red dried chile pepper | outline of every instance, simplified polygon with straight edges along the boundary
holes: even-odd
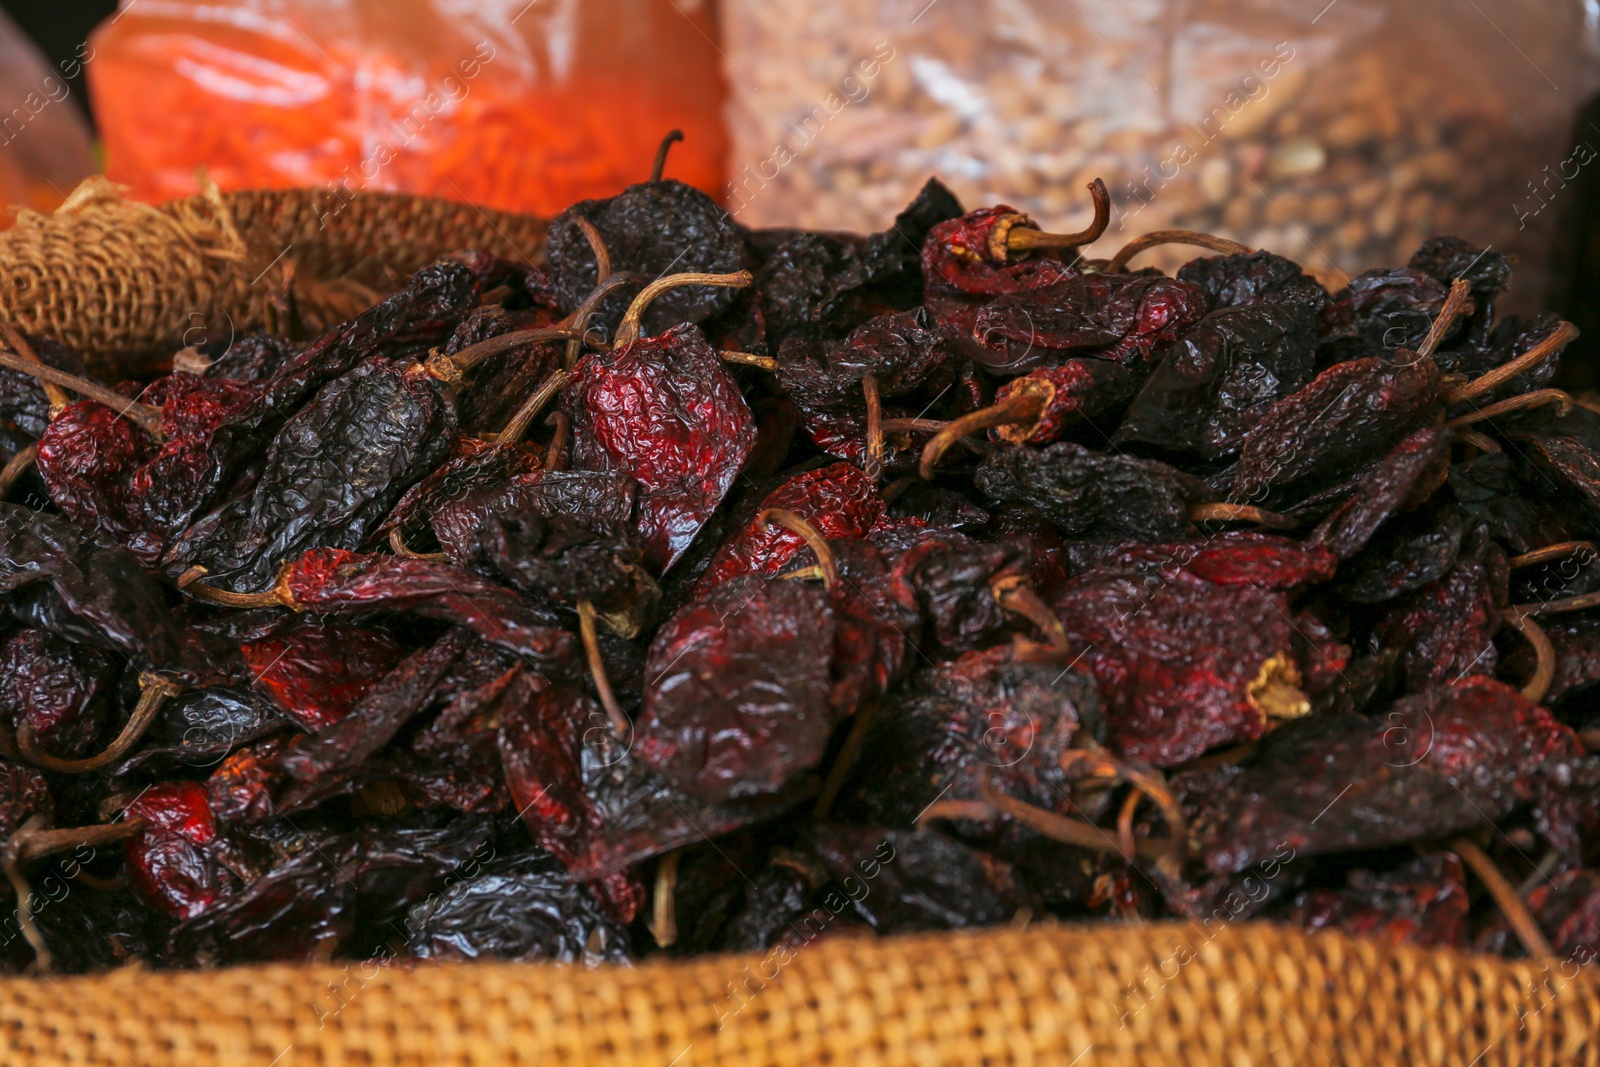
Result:
[[[184,919],[204,912],[233,887],[234,877],[218,860],[219,833],[205,786],[197,782],[175,781],[153,785],[143,791],[125,809],[126,818],[144,820],[144,828],[123,845],[132,884],[145,900],[171,917]]]
[[[981,782],[990,780],[1004,792],[1039,807],[1066,815],[1086,799],[1076,794],[1060,760],[1070,749],[1094,746],[1105,740],[1106,724],[1093,679],[1066,669],[1066,660],[1025,656],[1013,645],[1000,645],[917,670],[872,713],[859,758],[838,804],[839,816],[847,820],[893,826],[910,826],[938,799],[971,800],[981,797]]]
[[[548,612],[540,610],[509,589],[447,563],[422,558],[363,554],[327,548],[311,550],[281,569],[272,588],[260,594],[233,594],[193,582],[187,591],[206,600],[230,606],[282,606],[321,615],[353,614],[375,611],[403,612],[456,624],[560,673],[577,648],[571,633],[558,628]]]
[[[1503,683],[1488,678],[1470,677],[1399,701],[1387,712],[1371,717],[1346,713],[1309,717],[1272,733],[1248,763],[1187,772],[1174,777],[1173,786],[1193,813],[1190,822],[1194,854],[1205,869],[1218,875],[1238,871],[1290,849],[1302,856],[1382,848],[1423,839],[1437,839],[1503,818],[1518,806],[1545,801],[1583,762],[1582,749],[1572,731]]]
[[[1339,889],[1319,889],[1300,894],[1294,902],[1291,920],[1311,932],[1335,929],[1352,936],[1372,939],[1387,945],[1408,944],[1441,948],[1467,947],[1469,899],[1462,862],[1455,855],[1435,854],[1416,858],[1393,871],[1381,873],[1360,869],[1351,872],[1346,885]]]
[[[672,784],[641,759],[638,751],[615,737],[605,712],[591,699],[561,684],[540,688],[524,678],[519,699],[509,702],[499,741],[506,781],[513,801],[536,840],[565,864],[576,879],[603,879],[652,856],[776,816],[805,796],[799,789],[717,803],[706,802]]]
[[[90,747],[111,717],[119,677],[118,662],[109,652],[73,643],[37,630],[21,630],[0,643],[0,723],[14,733],[24,725],[47,753],[61,757],[79,757]]]
[[[677,560],[727,494],[755,443],[755,422],[736,384],[696,326],[683,325],[657,336],[619,344],[610,352],[591,354],[578,363],[562,395],[562,408],[573,424],[572,469],[623,474],[639,483],[636,520],[647,564],[659,573]]]
[[[257,688],[266,693],[282,712],[308,732],[316,732],[341,720],[369,687],[405,657],[402,645],[384,633],[362,627],[319,619],[294,621],[287,627],[240,646]]]
[[[762,500],[757,516],[721,546],[713,556],[695,586],[693,596],[704,596],[712,587],[740,574],[774,575],[783,570],[806,545],[805,537],[791,528],[767,520],[770,509],[781,509],[799,516],[829,540],[858,540],[865,537],[882,519],[885,507],[872,480],[852,463],[837,463],[792,477]]]
[[[1441,421],[1444,405],[1443,381],[1436,366],[1429,357],[1402,352],[1402,360],[1393,363],[1373,358],[1356,359],[1329,367],[1303,388],[1275,404],[1246,435],[1233,480],[1232,499],[1255,503],[1293,491],[1305,495],[1344,477],[1394,447],[1414,431]]]
[[[164,565],[175,577],[194,567],[203,567],[211,586],[233,592],[254,592],[270,586],[278,563],[313,547],[356,549],[392,508],[403,492],[445,458],[456,429],[453,402],[420,364],[392,365],[368,361],[328,385],[305,408],[287,420],[269,446],[253,489],[192,524],[164,558]]]
[[[1070,640],[1087,645],[1083,663],[1098,680],[1112,748],[1126,757],[1163,768],[1197,757],[1213,747],[1257,739],[1276,721],[1302,716],[1310,711],[1296,660],[1287,598],[1281,593],[1252,586],[1214,585],[1208,582],[1134,577],[1112,571],[1091,571],[1070,580],[1053,603]]]
[[[1152,361],[1152,349],[1174,340],[1207,313],[1205,297],[1194,285],[1157,275],[1096,273],[1077,275],[1055,283],[996,298],[974,316],[970,334],[973,357],[989,369],[1007,372],[1025,372],[1048,360],[1074,355],[1090,355],[1139,369]]]
[[[634,736],[637,755],[690,795],[711,803],[776,792],[795,775],[818,765],[835,722],[829,708],[830,666],[836,628],[826,591],[809,583],[747,575],[728,580],[677,612],[656,634],[647,660],[645,700]]]

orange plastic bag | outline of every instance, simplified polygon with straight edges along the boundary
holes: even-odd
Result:
[[[91,96],[105,145],[108,175],[150,201],[195,193],[197,166],[224,189],[330,185],[434,195],[501,209],[548,215],[583,197],[608,195],[647,176],[655,148],[667,129],[682,128],[688,139],[672,156],[672,176],[712,190],[722,181],[726,143],[721,124],[722,80],[707,0],[251,0],[223,5],[207,0],[124,0],[120,17],[101,26],[92,37]]]
[[[0,11],[0,101],[5,101],[0,116],[0,208],[19,205],[47,211],[58,207],[79,181],[95,171],[89,131],[78,109],[69,100],[70,86],[64,75],[76,76],[75,68],[92,55],[86,48],[54,69],[6,15]],[[0,226],[10,225],[11,213],[0,212]]]

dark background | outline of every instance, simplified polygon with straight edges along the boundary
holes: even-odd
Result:
[[[116,10],[116,0],[2,0],[0,7],[37,45],[58,74],[61,70],[60,63],[76,57],[79,49],[94,26]],[[85,116],[89,117],[87,94],[81,71],[77,78],[67,79],[71,89],[70,100]]]

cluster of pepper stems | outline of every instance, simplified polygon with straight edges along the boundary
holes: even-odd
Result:
[[[387,956],[630,961],[654,953],[795,949],[818,937],[1056,920],[1257,919],[1513,955],[1575,955],[1600,942],[1600,699],[1600,406],[1550,387],[1570,324],[1496,316],[1510,263],[1456,238],[1430,239],[1404,267],[1369,271],[1332,293],[1287,259],[1206,234],[1163,230],[1095,260],[1111,201],[1097,180],[1087,227],[1056,235],[1006,206],[966,211],[937,180],[877,235],[745,229],[696,189],[663,177],[669,138],[648,181],[560,214],[539,265],[462,252],[427,266],[391,297],[318,337],[298,337],[290,292],[279,331],[184,351],[156,381],[100,383],[71,351],[0,324],[0,861],[17,901],[0,953],[8,972]],[[1129,265],[1144,249],[1176,242],[1211,252],[1170,275]]]

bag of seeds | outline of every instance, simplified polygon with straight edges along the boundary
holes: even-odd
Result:
[[[1174,226],[1212,231],[1295,258],[1336,286],[1368,266],[1401,261],[1432,233],[1457,233],[1519,257],[1517,307],[1534,308],[1548,288],[1546,253],[1573,196],[1566,188],[1600,145],[1600,132],[1571,129],[1578,105],[1595,84],[1595,7],[1588,3],[1541,0],[1346,0],[1285,4],[1261,0],[1010,0],[882,0],[866,5],[820,0],[775,4],[731,0],[723,5],[734,149],[726,201],[746,224],[881,228],[928,173],[940,173],[966,204],[1006,201],[1048,226],[1074,226],[1085,183],[1102,176],[1115,198],[1108,247],[1144,231]]]

